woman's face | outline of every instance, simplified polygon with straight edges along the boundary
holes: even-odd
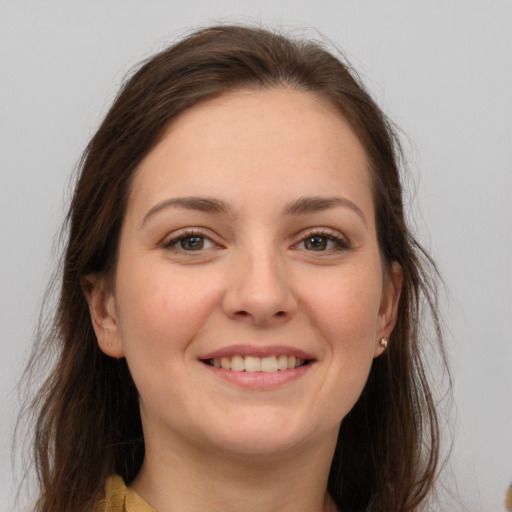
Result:
[[[139,394],[145,436],[166,439],[168,443],[247,454],[278,452],[327,437],[335,439],[340,422],[358,400],[374,358],[382,352],[379,339],[390,334],[394,324],[400,284],[400,270],[384,270],[377,242],[368,160],[362,146],[345,121],[332,107],[312,94],[281,89],[233,92],[191,108],[175,120],[156,147],[148,154],[136,171],[122,228],[117,266],[112,286],[98,281],[89,298],[100,347],[110,356],[126,358]]]

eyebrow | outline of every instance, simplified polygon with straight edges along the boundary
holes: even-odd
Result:
[[[345,207],[350,209],[356,213],[362,220],[365,225],[367,225],[367,220],[361,209],[353,202],[345,198],[336,196],[332,197],[310,196],[305,196],[285,205],[283,212],[287,215],[304,215],[319,212],[338,207]],[[233,215],[233,210],[223,201],[217,199],[206,197],[196,197],[192,196],[167,199],[153,206],[145,215],[141,224],[142,225],[150,218],[162,210],[175,207],[207,213]]]
[[[141,224],[142,225],[151,217],[162,210],[175,207],[208,213],[221,214],[231,214],[231,209],[223,201],[212,198],[204,197],[180,197],[162,201],[151,208],[145,215]]]
[[[319,212],[338,207],[345,207],[350,209],[356,213],[361,219],[366,226],[367,224],[367,220],[362,210],[354,203],[346,198],[335,196],[331,197],[311,196],[305,196],[286,205],[284,211],[286,214],[293,215],[302,215]]]

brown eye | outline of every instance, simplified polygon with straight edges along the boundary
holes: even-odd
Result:
[[[183,237],[179,240],[179,245],[181,249],[189,251],[195,251],[200,250],[204,248],[205,242],[204,237],[198,236],[189,236]]]
[[[322,252],[328,253],[348,250],[350,247],[347,241],[333,234],[320,232],[312,232],[303,238],[297,247],[307,251]]]
[[[198,252],[216,247],[215,246],[214,242],[205,235],[192,233],[188,234],[184,233],[164,243],[163,247],[170,250],[190,252]]]
[[[324,236],[312,236],[305,239],[304,242],[305,248],[308,250],[319,251],[323,251],[327,248],[329,240]]]

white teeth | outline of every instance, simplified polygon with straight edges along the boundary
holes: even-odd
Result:
[[[277,363],[278,369],[282,371],[288,369],[288,357],[285,355],[279,355],[277,359]]]
[[[252,356],[246,356],[245,359],[245,370],[248,372],[260,372],[261,370],[261,358]]]
[[[210,360],[210,364],[217,368],[227,370],[237,371],[275,373],[275,372],[298,368],[306,363],[306,360],[295,356],[277,355],[266,356],[261,358],[257,356],[243,356],[238,355],[231,357],[223,357]]]
[[[231,370],[238,371],[242,371],[245,369],[244,358],[240,356],[234,356],[231,360]]]
[[[269,373],[278,371],[278,365],[276,356],[269,356],[271,357],[267,357],[261,358],[261,371]]]

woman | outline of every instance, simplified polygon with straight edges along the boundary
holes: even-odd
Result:
[[[128,80],[86,150],[68,217],[69,235],[55,328],[33,358],[57,345],[60,358],[34,404],[38,414],[35,446],[41,489],[37,511],[173,511],[177,510],[412,511],[425,505],[439,469],[439,425],[421,357],[423,303],[433,317],[441,354],[442,346],[429,259],[406,229],[402,204],[397,142],[386,118],[343,63],[315,43],[296,41],[259,29],[225,26],[201,30],[152,58]]]

